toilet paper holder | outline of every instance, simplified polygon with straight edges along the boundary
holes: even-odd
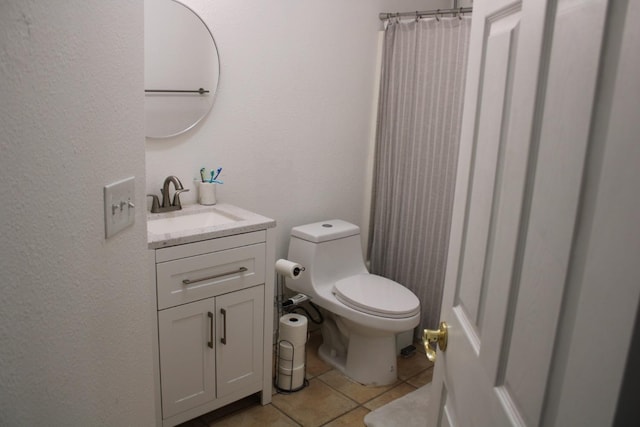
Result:
[[[275,388],[280,392],[289,393],[301,390],[309,384],[306,378],[306,345],[308,338],[307,317],[296,313],[288,313],[281,317],[278,324],[278,335],[276,351],[276,367]]]
[[[274,386],[279,392],[287,394],[299,391],[308,386],[309,382],[306,378],[306,345],[296,347],[294,344],[287,340],[278,340],[276,351],[276,358]],[[290,350],[290,357],[288,358],[283,354],[282,347],[283,344],[287,345]],[[296,359],[300,359],[300,351],[302,355],[303,364],[297,368],[294,366]],[[295,373],[302,376],[301,384],[294,387],[294,382],[297,383],[301,381],[295,379]]]
[[[296,280],[300,277],[301,273],[307,269],[305,267],[295,262],[284,259],[278,259],[275,264],[275,269],[276,273],[284,277],[289,279]]]

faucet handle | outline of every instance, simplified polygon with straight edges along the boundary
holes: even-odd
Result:
[[[155,213],[159,212],[159,200],[156,194],[147,194],[147,197],[152,197],[152,202],[151,213]]]
[[[190,190],[188,189],[179,189],[175,191],[172,204],[174,206],[176,206],[181,209],[181,204],[180,199],[179,197],[180,193],[187,192]]]

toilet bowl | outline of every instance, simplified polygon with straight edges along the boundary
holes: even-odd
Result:
[[[418,298],[408,289],[394,281],[369,273],[364,264],[360,243],[360,230],[356,225],[340,220],[330,220],[292,228],[287,259],[305,266],[305,270],[297,280],[286,280],[286,286],[293,291],[302,293],[310,297],[312,302],[327,312],[321,328],[324,343],[319,347],[319,356],[328,363],[356,381],[366,385],[389,385],[397,380],[396,334],[415,328],[420,321],[420,304]]]

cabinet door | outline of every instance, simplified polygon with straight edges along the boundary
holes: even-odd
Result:
[[[217,376],[218,398],[222,397],[256,383],[260,388],[262,382],[263,352],[263,332],[264,286],[257,286],[216,297],[217,334],[216,355],[217,361],[216,366]]]
[[[214,298],[204,300],[164,310],[158,313],[159,329],[159,343],[163,418],[167,418],[199,405],[215,399],[215,377],[214,340],[212,336],[215,329]]]

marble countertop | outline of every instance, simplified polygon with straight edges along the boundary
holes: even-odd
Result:
[[[185,215],[196,214],[212,211],[238,219],[231,222],[198,228],[194,228],[158,234],[147,230],[148,249],[154,249],[195,242],[215,238],[268,229],[276,227],[276,221],[271,219],[229,204],[219,204],[208,206],[194,204],[192,205],[183,205],[182,210],[165,213],[148,213],[147,218],[147,223],[158,219],[173,218]]]

